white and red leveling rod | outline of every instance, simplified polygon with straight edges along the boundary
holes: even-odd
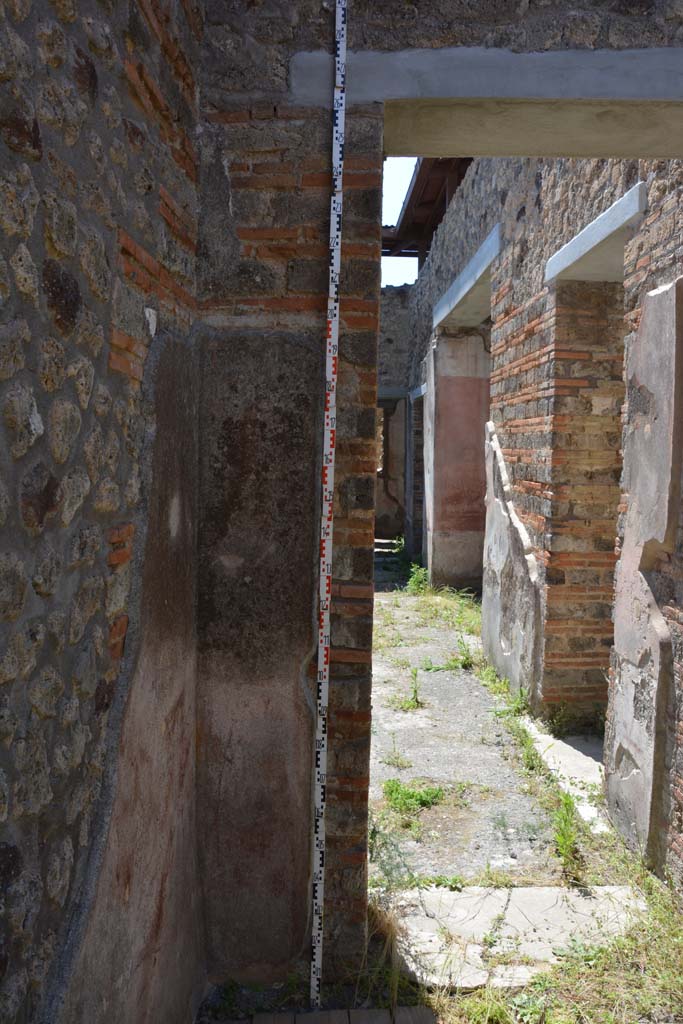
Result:
[[[347,26],[347,0],[336,0],[335,53],[335,77],[333,115],[332,162],[333,180],[330,217],[329,263],[329,282],[326,339],[326,379],[323,436],[321,531],[320,538],[319,613],[314,789],[314,818],[312,864],[312,923],[311,1002],[313,1006],[320,1006],[322,976],[325,863],[325,821],[327,754],[327,727],[331,639],[330,623],[335,455],[336,439],[336,399],[340,310],[339,295],[342,220]]]

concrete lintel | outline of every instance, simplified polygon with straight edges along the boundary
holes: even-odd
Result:
[[[549,283],[557,279],[613,282],[624,281],[624,246],[630,234],[630,230],[641,221],[647,206],[647,189],[644,182],[639,182],[553,255],[546,263],[545,282]]]
[[[392,401],[404,399],[408,397],[408,392],[406,388],[398,387],[383,387],[378,390],[377,400],[378,404],[383,401]]]
[[[500,253],[501,243],[501,225],[497,223],[490,233],[472,258],[435,305],[433,313],[433,327],[476,327],[490,316],[490,268],[493,261]]]
[[[388,52],[350,51],[347,56],[347,102],[352,105],[394,100],[480,98],[659,100],[683,100],[683,48],[667,48],[612,50],[567,50],[527,53],[484,47],[448,47],[439,49],[418,49]],[[295,53],[290,64],[290,99],[295,105],[332,106],[333,57],[325,51]]]
[[[421,398],[426,394],[427,390],[427,385],[428,384],[424,383],[410,391],[409,397],[411,402],[413,402]]]

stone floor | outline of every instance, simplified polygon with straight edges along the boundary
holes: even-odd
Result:
[[[424,1006],[408,1006],[398,1007],[392,1012],[387,1009],[365,1009],[314,1011],[295,1013],[281,1013],[273,1014],[259,1013],[250,1018],[240,1018],[240,1024],[244,1024],[247,1019],[253,1024],[434,1024],[435,1018],[431,1010]]]
[[[599,885],[586,889],[566,887],[552,841],[552,822],[514,763],[515,744],[500,718],[500,704],[471,671],[440,669],[457,651],[457,631],[442,618],[437,603],[401,592],[401,560],[381,549],[376,552],[377,578],[375,648],[373,659],[373,726],[370,792],[373,821],[370,875],[380,894],[387,892],[401,924],[401,949],[407,970],[421,981],[467,990],[488,984],[519,987],[556,960],[563,947],[575,942],[595,944],[625,928],[643,908],[627,886]],[[569,737],[559,742],[526,719],[536,747],[561,782],[578,800],[579,810],[596,831],[608,827],[593,798],[601,783],[600,744],[590,737]],[[387,811],[382,785],[389,779],[443,787],[445,799],[420,813],[418,830],[401,827]],[[410,693],[415,669],[422,708],[401,711],[396,702]],[[474,652],[480,641],[468,635],[464,639]]]
[[[406,873],[421,875],[458,875],[466,879],[477,878],[487,867],[548,884],[560,879],[560,866],[550,852],[551,823],[548,815],[527,792],[511,761],[514,743],[496,713],[498,704],[470,671],[424,671],[424,664],[443,665],[456,651],[454,632],[435,620],[421,625],[419,598],[397,593],[376,594],[376,648],[373,660],[373,721],[370,800],[376,816],[382,805],[382,786],[387,779],[396,778],[405,783],[418,780],[446,788],[447,800],[420,815],[422,834],[417,841],[408,833],[395,832],[396,854]],[[393,702],[410,693],[412,669],[417,669],[420,696],[426,706],[416,711],[398,711]],[[407,767],[396,768],[397,757],[403,759]],[[381,865],[371,864],[371,873],[381,870]],[[468,642],[473,649],[479,643],[472,637]]]

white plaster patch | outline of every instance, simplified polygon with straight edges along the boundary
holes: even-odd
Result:
[[[176,539],[180,528],[181,512],[181,505],[179,495],[175,494],[170,502],[169,511],[169,531],[172,539]]]
[[[245,562],[245,558],[238,555],[231,554],[229,555],[223,555],[218,558],[222,566],[230,573],[234,574],[241,570]]]
[[[154,337],[156,333],[158,316],[156,309],[149,307],[145,307],[145,315],[147,322],[150,335]]]

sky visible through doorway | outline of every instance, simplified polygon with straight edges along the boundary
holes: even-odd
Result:
[[[384,161],[382,223],[390,227],[396,224],[413,172],[416,161],[414,158],[390,157]],[[417,277],[418,269],[418,259],[409,257],[381,257],[381,286],[413,283]]]

